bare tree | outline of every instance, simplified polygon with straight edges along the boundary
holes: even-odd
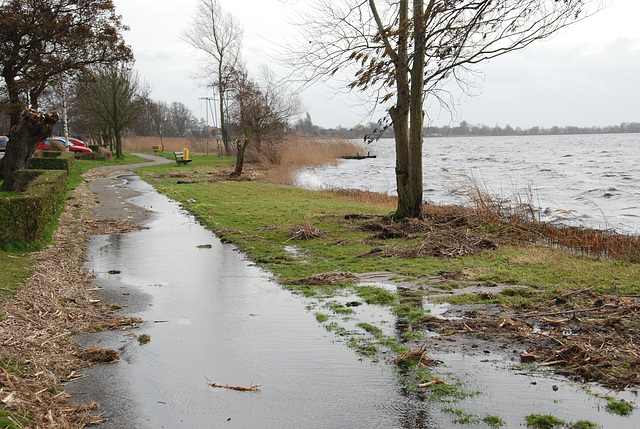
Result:
[[[82,83],[86,89],[79,101],[89,121],[98,129],[107,129],[115,144],[116,158],[122,158],[122,131],[129,125],[133,123],[140,113],[146,99],[148,90],[140,81],[136,73],[125,65],[114,65],[97,69],[87,82]]]
[[[262,70],[261,83],[256,82],[250,78],[245,68],[241,67],[236,73],[233,82],[233,97],[230,112],[235,124],[238,136],[236,143],[237,147],[236,164],[232,177],[241,177],[243,169],[245,152],[250,143],[254,143],[257,151],[262,151],[262,145],[272,139],[279,138],[285,133],[289,120],[301,113],[302,105],[298,96],[291,93],[283,84],[278,82],[275,77],[265,66]]]
[[[229,152],[229,140],[226,120],[225,101],[234,69],[239,61],[243,31],[240,25],[232,15],[223,10],[218,0],[200,0],[194,17],[192,26],[184,32],[184,39],[193,47],[205,54],[205,60],[200,66],[209,83],[211,78],[215,79],[214,84],[218,91],[219,96],[220,126],[226,150]]]
[[[316,0],[317,9],[304,18],[301,27],[303,45],[289,47],[290,56],[286,59],[304,83],[325,79],[340,73],[352,76],[347,87],[369,92],[375,101],[386,106],[393,126],[396,148],[396,175],[398,203],[394,218],[421,217],[423,192],[422,155],[424,114],[423,104],[428,97],[434,98],[446,107],[450,107],[450,100],[443,91],[444,82],[454,80],[465,90],[472,81],[475,64],[525,47],[537,40],[545,39],[568,25],[589,15],[587,0],[411,0],[383,0],[343,0],[339,2]]]

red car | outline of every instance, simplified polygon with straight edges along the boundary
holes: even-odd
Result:
[[[78,146],[70,142],[68,144],[63,138],[50,138],[44,140],[38,145],[37,149],[44,150],[52,150],[51,142],[56,142],[61,144],[66,147],[66,150],[77,152],[93,152],[88,147]]]
[[[87,147],[88,147],[88,144],[78,139],[69,137],[71,138],[68,139],[70,143],[76,146]]]

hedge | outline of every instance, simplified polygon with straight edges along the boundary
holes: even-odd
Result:
[[[24,241],[33,241],[42,239],[45,227],[53,218],[66,196],[66,188],[67,172],[62,170],[19,170],[14,173],[16,182],[23,194],[19,196],[0,198],[0,238]]]
[[[29,162],[28,168],[34,170],[65,170],[69,174],[75,162],[75,156],[74,152],[43,151],[43,157],[32,157]]]

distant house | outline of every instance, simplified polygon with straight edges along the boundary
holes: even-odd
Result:
[[[218,139],[222,139],[222,135],[221,130],[217,127],[209,126],[208,129],[209,134],[214,138]]]

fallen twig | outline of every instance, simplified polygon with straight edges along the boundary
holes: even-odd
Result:
[[[253,385],[249,387],[223,385],[212,382],[208,382],[209,385],[213,387],[219,388],[223,388],[240,391],[259,391],[260,384]]]
[[[417,385],[418,388],[422,388],[427,387],[438,384],[448,384],[444,381],[439,379],[437,379],[426,383],[422,383]]]

